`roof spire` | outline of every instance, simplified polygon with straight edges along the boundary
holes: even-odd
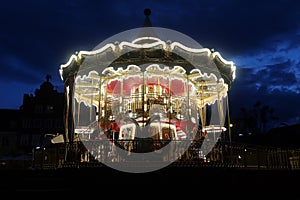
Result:
[[[139,34],[138,37],[157,37],[157,36],[154,30],[153,29],[152,24],[149,18],[150,13],[151,15],[151,10],[149,8],[145,8],[144,11],[144,13],[146,17],[144,23],[144,25]]]
[[[52,78],[51,75],[47,74],[46,77],[46,82],[50,82],[48,81]]]
[[[152,24],[149,18],[150,14],[151,14],[151,10],[149,8],[145,8],[144,10],[144,14],[146,17],[144,23],[144,27],[152,27]]]
[[[152,24],[149,18],[150,13],[151,15],[151,10],[149,8],[145,8],[147,9],[144,9],[144,14],[146,17],[144,21],[144,24],[141,30],[138,35],[138,37],[157,37],[157,35],[154,30],[152,26]]]

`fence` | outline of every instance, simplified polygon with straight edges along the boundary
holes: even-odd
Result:
[[[203,155],[201,142],[195,141],[191,142],[188,147],[184,146],[180,149],[180,145],[188,145],[179,141],[174,141],[176,151],[171,151],[164,155],[159,162],[170,161],[169,159],[176,157],[176,160],[169,165],[171,167],[223,167],[234,168],[257,169],[282,169],[295,170],[300,169],[300,148],[286,148],[262,146],[257,145],[234,143],[229,143],[217,142],[207,155]],[[38,169],[76,168],[97,167],[104,167],[104,162],[112,162],[116,163],[129,162],[137,162],[137,161],[124,158],[118,151],[119,148],[128,153],[135,152],[140,152],[143,148],[143,152],[159,150],[163,145],[167,145],[169,141],[156,141],[152,140],[150,146],[148,141],[125,140],[119,141],[95,141],[91,140],[83,143],[81,142],[70,144],[56,144],[52,147],[48,149],[41,149],[34,152],[33,168]],[[154,149],[149,147],[157,147]]]

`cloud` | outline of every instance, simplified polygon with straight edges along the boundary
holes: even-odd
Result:
[[[240,108],[251,108],[254,103],[258,101],[262,102],[262,104],[270,106],[274,109],[279,121],[290,122],[295,122],[295,119],[300,116],[300,112],[299,105],[300,100],[299,89],[300,87],[294,73],[288,71],[291,65],[291,62],[284,62],[284,63],[273,65],[268,66],[265,68],[257,71],[256,69],[250,68],[238,68],[237,73],[237,77],[233,84],[230,93],[229,91],[230,99],[230,109],[232,112],[233,117],[239,118],[241,115]]]
[[[39,74],[33,69],[36,67],[31,66],[25,61],[18,58],[13,55],[3,55],[1,56],[2,64],[2,70],[0,74],[1,79],[2,83],[4,81],[8,83],[11,82],[16,82],[29,84],[36,83],[40,82],[41,80],[37,78],[37,74]],[[11,77],[15,77],[12,80]]]
[[[299,105],[300,81],[300,61],[299,57],[300,47],[300,1],[292,0],[279,1],[259,0],[247,0],[243,1],[235,0],[219,0],[207,1],[189,0],[185,1],[173,0],[160,1],[156,0],[149,1],[131,0],[127,1],[113,0],[107,1],[91,0],[87,1],[83,0],[43,1],[34,0],[22,1],[12,0],[1,2],[0,21],[1,25],[0,36],[0,64],[2,71],[0,77],[3,82],[15,83],[14,87],[18,87],[17,83],[21,84],[24,91],[9,89],[18,98],[28,91],[34,91],[44,81],[47,74],[51,74],[54,85],[63,85],[58,72],[60,65],[66,63],[74,52],[84,50],[91,50],[101,42],[117,33],[142,26],[145,18],[143,12],[145,8],[150,8],[152,12],[150,18],[153,26],[168,28],[178,31],[191,37],[204,47],[213,48],[221,54],[224,59],[234,61],[237,67],[237,77],[230,90],[231,100],[237,113],[241,106],[249,106],[259,99],[277,108],[284,120],[300,115],[295,108],[291,109],[289,105]],[[0,105],[11,107],[10,101],[1,99]],[[4,93],[9,90],[1,88],[0,92]],[[19,104],[14,101],[15,107],[20,106],[21,100]],[[286,106],[283,101],[290,102]]]

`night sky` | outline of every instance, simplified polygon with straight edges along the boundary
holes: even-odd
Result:
[[[161,27],[175,30],[187,35],[195,40],[204,47],[213,48],[221,54],[224,59],[234,62],[237,68],[235,80],[229,93],[230,110],[233,116],[239,115],[241,107],[250,108],[257,101],[274,108],[278,126],[282,123],[292,124],[300,122],[300,1],[294,0],[253,0],[249,1],[231,0],[166,0],[162,1],[156,0],[111,0],[107,1],[95,0],[53,0],[49,1],[31,0],[23,1],[19,0],[1,1],[0,24],[0,64],[1,68],[0,79],[0,108],[18,109],[22,104],[23,94],[33,94],[46,79],[47,74],[52,76],[51,81],[58,91],[63,92],[63,82],[60,78],[59,69],[61,64],[65,64],[74,52],[84,50],[91,50],[100,43],[111,36],[130,29],[142,27],[145,19],[144,12],[145,7],[151,9],[150,19],[154,27]]]

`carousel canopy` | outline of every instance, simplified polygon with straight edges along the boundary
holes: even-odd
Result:
[[[93,105],[98,106],[99,98],[99,90],[104,90],[104,88],[99,88],[105,81],[106,92],[121,93],[121,86],[120,82],[122,79],[122,94],[127,95],[132,88],[145,83],[145,76],[147,85],[158,84],[166,88],[171,87],[173,95],[183,95],[184,92],[194,93],[195,97],[200,97],[204,104],[211,104],[221,96],[225,96],[231,85],[235,77],[235,66],[233,62],[225,60],[218,52],[214,52],[207,48],[197,48],[187,46],[180,42],[168,40],[163,40],[157,37],[152,37],[154,32],[153,27],[148,27],[140,30],[132,41],[118,41],[100,44],[93,51],[81,51],[71,56],[68,62],[60,67],[59,71],[62,79],[67,85],[70,78],[76,77],[75,86],[75,98],[79,101],[81,101],[88,105]],[[205,91],[196,94],[200,89]],[[151,36],[144,36],[149,32]],[[188,89],[185,88],[194,88],[194,90]]]

